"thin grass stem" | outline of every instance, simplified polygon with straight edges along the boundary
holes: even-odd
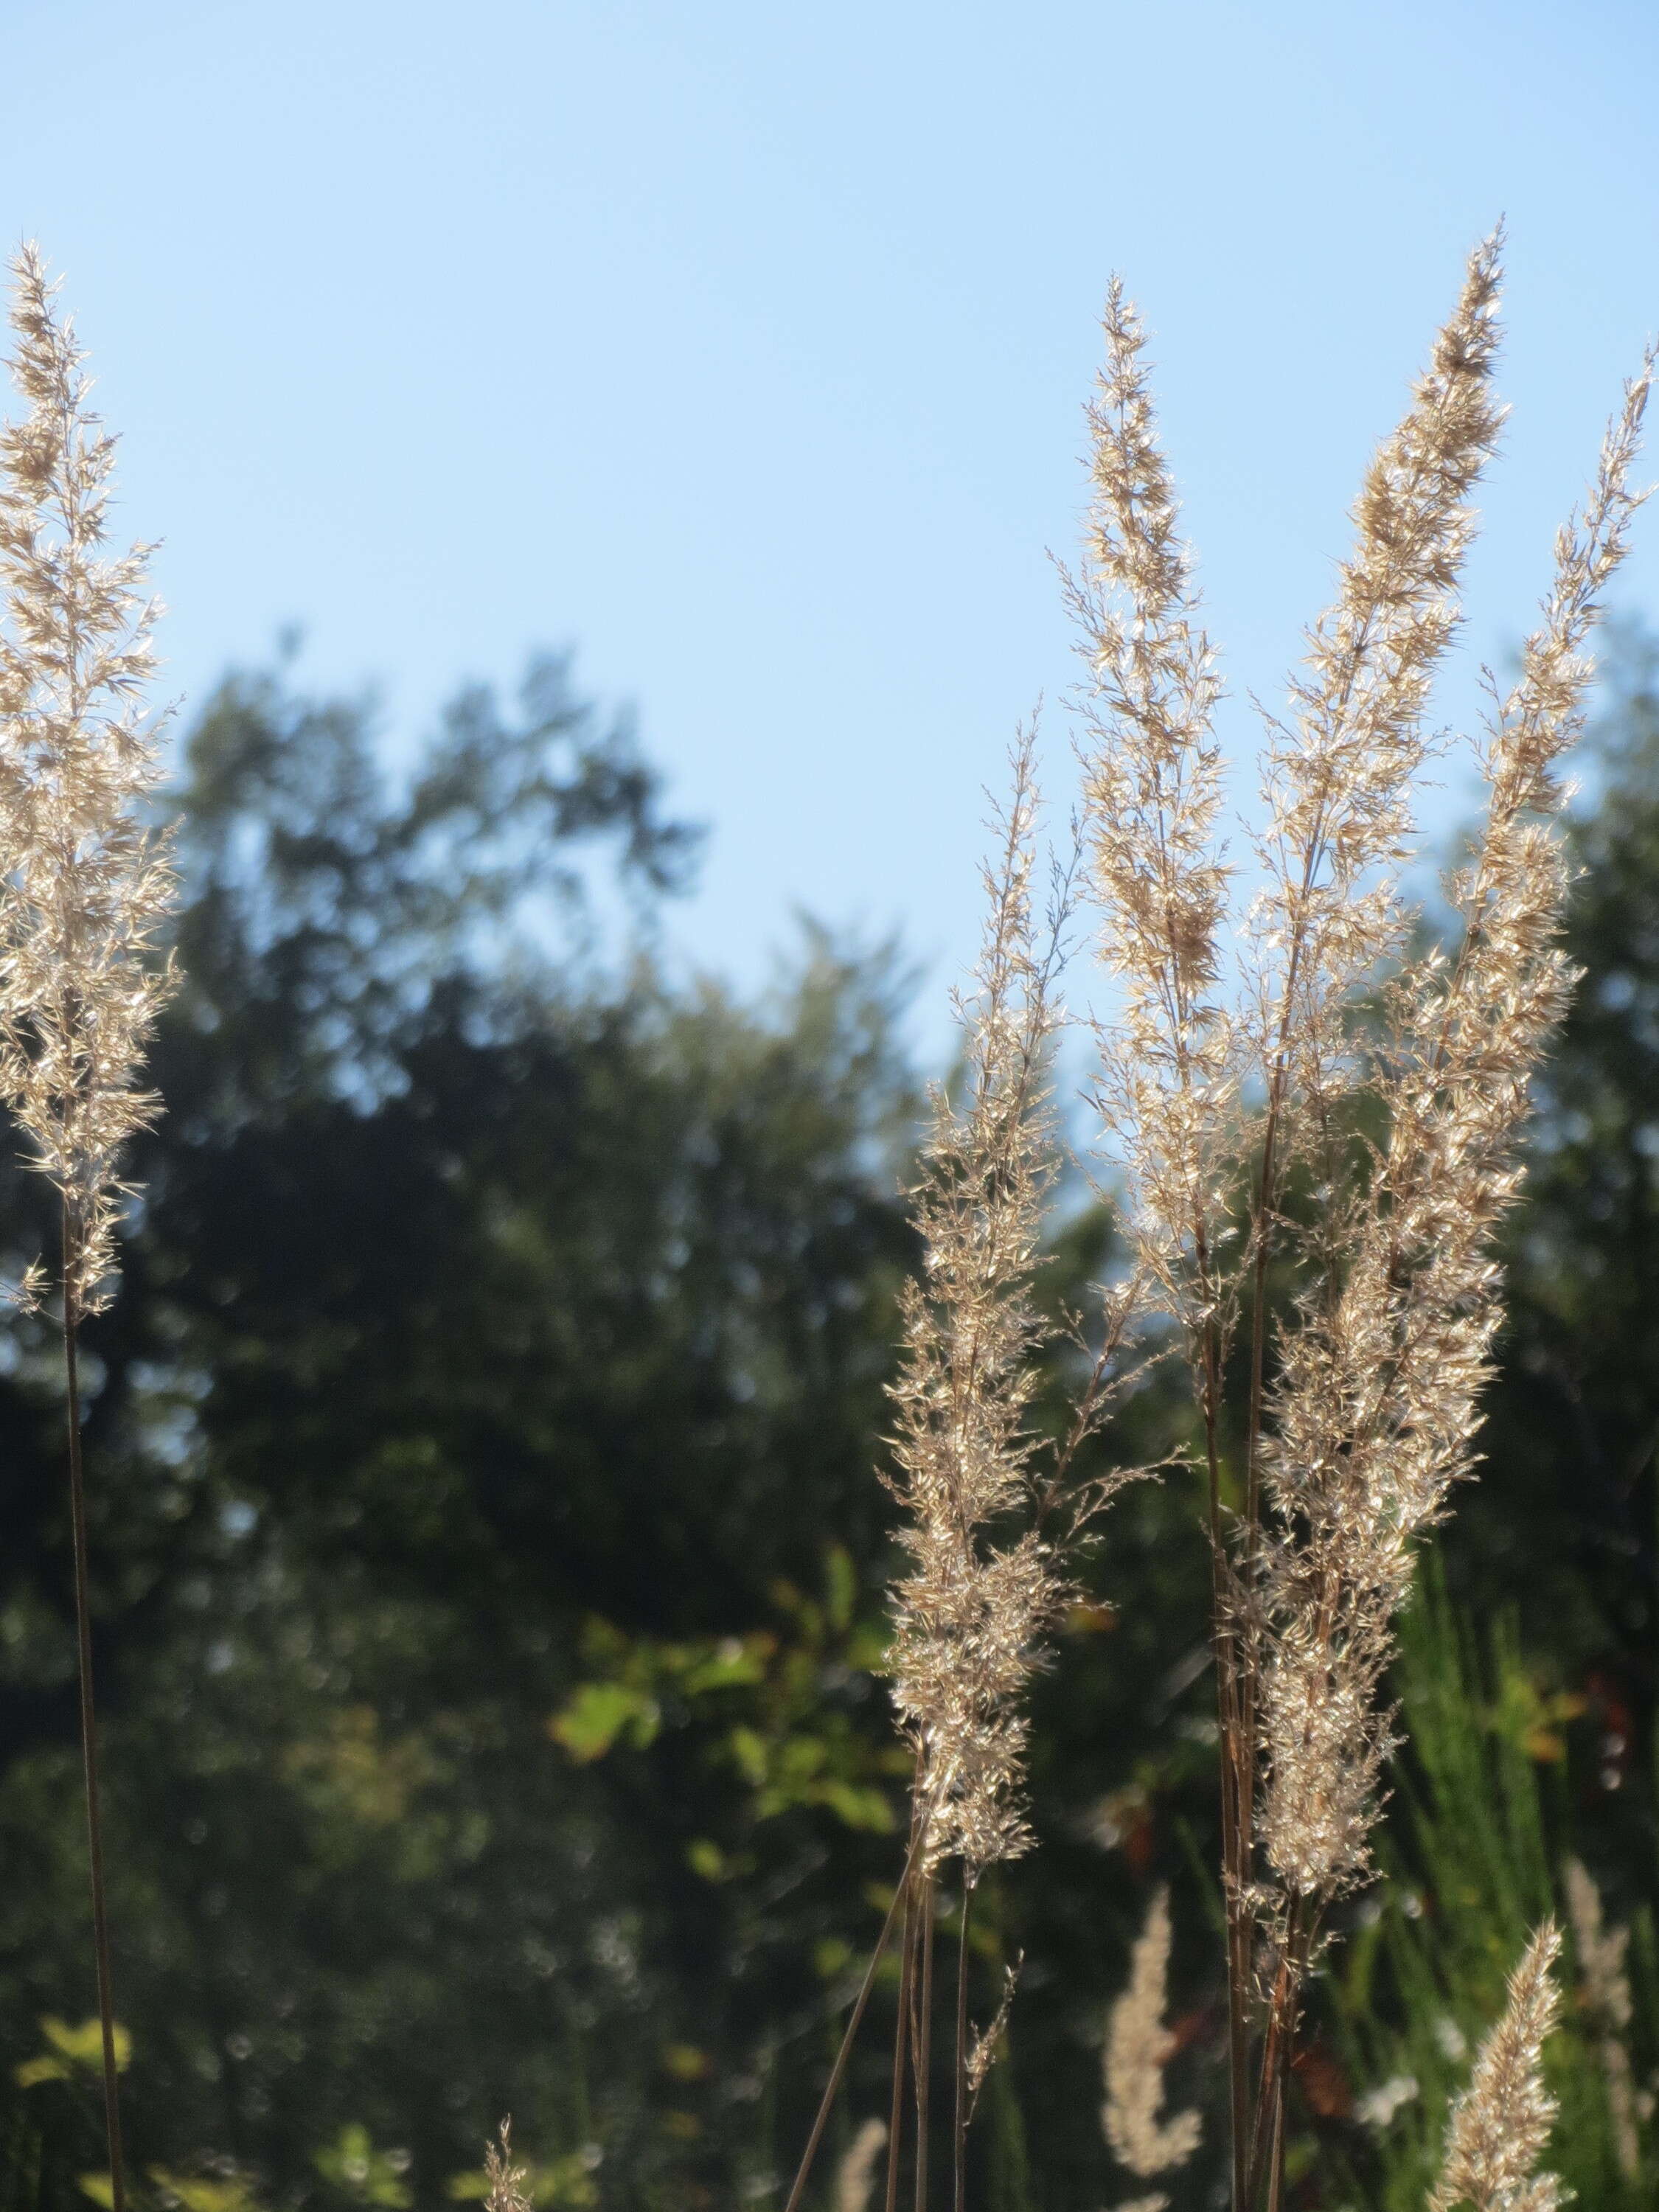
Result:
[[[915,2203],[917,2212],[925,2212],[927,2200],[931,2075],[931,2039],[933,1997],[934,1916],[935,1881],[931,1872],[920,1878],[919,1889],[921,1971],[918,1978],[915,2066],[917,2132]]]
[[[958,1940],[954,2054],[955,2078],[953,2160],[953,2212],[966,2212],[966,2146],[969,2120],[968,2104],[968,1988],[969,1958],[969,1925],[973,1885],[964,1874]]]
[[[927,1830],[927,1822],[918,1822],[902,1878],[894,1895],[873,1948],[828,2080],[784,2212],[797,2212],[842,2081],[882,1960],[905,1899]]]
[[[76,1619],[79,1706],[102,2057],[103,2093],[112,2185],[112,2212],[125,2212],[125,2199],[118,2086],[112,1978],[106,1896],[92,1664],[86,1510],[82,1441],[77,1343],[79,1313],[76,1289],[77,1254],[70,1208],[65,1203],[62,1213],[64,1274],[63,1326],[68,1462],[71,1506],[74,1594]]]
[[[890,2112],[885,2212],[896,2212],[904,2116],[907,2056],[911,2033],[910,2012],[916,1926],[911,1882],[908,1876],[904,1888],[904,1918],[900,1984],[896,2017]]]

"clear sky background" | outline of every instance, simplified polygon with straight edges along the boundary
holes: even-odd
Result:
[[[167,687],[198,702],[228,660],[263,659],[283,623],[304,625],[307,682],[384,691],[389,752],[404,756],[462,678],[512,678],[533,645],[575,646],[579,681],[605,701],[631,700],[678,808],[712,826],[700,894],[671,921],[680,954],[753,984],[799,907],[873,933],[896,925],[931,970],[917,1034],[936,1045],[944,981],[972,951],[981,799],[1017,717],[1071,679],[1048,550],[1070,554],[1082,500],[1081,421],[1107,275],[1121,269],[1155,329],[1164,421],[1231,686],[1228,737],[1241,760],[1255,744],[1248,690],[1276,697],[1302,624],[1323,602],[1358,476],[1454,294],[1466,248],[1503,211],[1511,235],[1504,387],[1515,410],[1468,593],[1470,657],[1502,662],[1519,639],[1620,381],[1659,320],[1659,11],[1647,0],[1170,1],[1130,8],[1113,0],[840,0],[831,8],[745,0],[7,0],[0,42],[0,234],[36,234],[60,268],[123,448],[124,519],[161,538]],[[1659,507],[1618,596],[1659,613]],[[1066,763],[1055,715],[1052,782],[1063,798]]]

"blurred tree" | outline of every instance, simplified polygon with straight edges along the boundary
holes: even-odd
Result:
[[[514,720],[484,690],[465,693],[404,792],[377,772],[368,706],[301,700],[276,676],[229,679],[190,733],[182,784],[185,987],[155,1055],[167,1114],[144,1146],[125,1296],[92,1337],[99,1641],[135,2156],[185,2172],[193,2154],[228,2155],[281,2191],[339,2194],[362,2160],[324,2155],[346,2127],[410,2154],[428,2193],[468,2167],[503,2109],[572,2202],[590,2192],[591,2144],[638,2174],[730,2162],[724,2136],[756,2137],[772,2013],[789,1998],[816,2019],[822,1992],[798,1911],[868,1912],[839,1867],[802,1901],[830,1833],[858,1841],[888,1817],[878,1773],[819,1708],[821,1683],[853,1713],[872,1689],[845,1650],[884,1516],[866,1467],[888,1361],[890,1291],[909,1249],[893,1170],[911,1111],[892,1026],[902,981],[890,957],[844,957],[820,936],[767,1007],[749,1012],[712,986],[672,996],[639,945],[621,976],[599,957],[604,880],[577,865],[584,842],[609,850],[621,889],[645,902],[680,880],[692,849],[627,736],[574,701],[562,663],[532,666]],[[43,1350],[22,1330],[0,1396],[10,1541],[0,1575],[0,1832],[11,1878],[0,1901],[0,2049],[31,2052],[39,2014],[73,2012],[83,1978],[62,1515]],[[638,1647],[654,1701],[751,1687],[770,1701],[763,1727],[723,1708],[708,1744],[669,1728],[647,1772],[589,1771],[548,1733],[590,1667]],[[60,2190],[79,2156],[70,2083],[23,2090]],[[27,1179],[6,1174],[10,1243],[38,1234]],[[735,1879],[757,1821],[771,1907]]]
[[[190,732],[182,778],[185,980],[155,1060],[168,1111],[143,1146],[122,1300],[88,1332],[99,1663],[107,1735],[120,1996],[135,2159],[161,2206],[240,2212],[246,2198],[332,2207],[478,2196],[481,2143],[509,2109],[537,2203],[684,2208],[774,2191],[803,2138],[831,2034],[896,1874],[894,1743],[878,1677],[889,1504],[875,1480],[898,1283],[913,1255],[901,1191],[917,1102],[896,1037],[905,979],[890,950],[854,957],[817,934],[763,1005],[664,981],[650,921],[695,857],[628,732],[579,701],[563,662],[538,662],[511,712],[484,690],[464,693],[405,784],[380,772],[370,702],[307,701],[286,671],[228,679]],[[1487,1433],[1488,1467],[1444,1538],[1454,1595],[1483,1617],[1512,1598],[1543,1703],[1574,1716],[1551,1849],[1571,1836],[1626,1920],[1653,1884],[1648,1766],[1628,1754],[1653,1707],[1656,1076],[1659,1078],[1659,714],[1651,648],[1628,636],[1614,665],[1572,931],[1588,977],[1546,1087],[1530,1196],[1513,1232],[1513,1316]],[[980,1915],[975,2009],[988,2013],[1005,1959],[1026,1953],[1009,2064],[994,2074],[974,2147],[976,2199],[992,2212],[1087,2212],[1123,2191],[1099,2131],[1099,2036],[1153,1882],[1175,1883],[1178,2102],[1218,2089],[1212,1686],[1201,1632],[1207,1571],[1194,1487],[1177,1476],[1115,1505],[1038,1698],[1032,1780],[1040,1851],[1003,1874]],[[67,2208],[98,2143],[70,2051],[91,2002],[83,1925],[64,1509],[49,1346],[23,1323],[0,1338],[0,2203]],[[1140,1461],[1180,1443],[1189,1419],[1178,1375],[1157,1373],[1099,1449]],[[1099,1212],[1081,1206],[1060,1231],[1045,1294],[1076,1306],[1114,1258]],[[39,1187],[0,1166],[0,1245],[20,1264],[46,1231]],[[882,2106],[890,1994],[851,2078],[842,2144]]]

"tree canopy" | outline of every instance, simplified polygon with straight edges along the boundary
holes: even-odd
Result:
[[[914,1255],[902,1189],[921,1101],[902,1046],[902,963],[811,932],[767,1000],[665,981],[650,922],[696,854],[627,726],[580,699],[567,660],[538,659],[514,703],[466,690],[409,776],[384,769],[370,701],[307,699],[289,667],[228,678],[189,730],[179,782],[182,983],[154,1054],[166,1115],[137,1146],[122,1297],[87,1330],[94,1577],[119,2009],[131,2034],[134,2163],[193,2212],[231,2212],[245,2185],[266,2203],[407,2204],[475,2190],[483,2142],[510,2110],[539,2203],[692,2206],[768,2191],[805,2130],[830,2029],[890,1891],[902,1784],[879,1662],[890,1504],[877,1481],[901,1281]],[[1652,1795],[1635,1747],[1652,1723],[1659,1057],[1659,720],[1651,648],[1628,639],[1611,690],[1601,778],[1581,808],[1572,951],[1588,974],[1547,1080],[1481,1478],[1446,1540],[1453,1592],[1478,1610],[1514,1602],[1562,1709],[1578,1820],[1628,1893],[1651,1845]],[[1034,1784],[1042,1851],[986,1899],[980,1971],[1026,1952],[1010,2067],[995,2071],[981,2148],[990,2205],[1091,2209],[1111,2185],[1097,2122],[1099,2028],[1156,1875],[1175,1879],[1194,2048],[1206,2039],[1202,1863],[1213,1764],[1197,1492],[1177,1478],[1120,1503],[1039,1696]],[[0,1336],[0,2047],[24,2062],[0,2080],[0,2141],[17,2203],[69,2207],[98,2154],[76,2033],[88,2010],[72,1644],[56,1376],[37,1322]],[[1074,1300],[1110,1258],[1102,1217],[1085,1209],[1061,1229],[1043,1295]],[[1154,1381],[1101,1447],[1136,1458],[1181,1439],[1176,1396]],[[20,1267],[45,1231],[39,1179],[3,1168],[3,1245]],[[874,2051],[848,2109],[873,2113],[885,2064]]]

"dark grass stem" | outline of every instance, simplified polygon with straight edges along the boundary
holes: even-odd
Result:
[[[1265,2186],[1269,2212],[1276,2212],[1282,2191],[1286,2144],[1285,2121],[1296,2029],[1316,1919],[1316,1906],[1297,1895],[1291,1899],[1279,1965],[1275,1974],[1261,2062],[1261,2071],[1251,2141],[1249,2191],[1252,2204],[1260,2198]]]
[[[916,2132],[915,2200],[916,2212],[926,2212],[928,2186],[931,2064],[931,2037],[933,1997],[934,1915],[935,1884],[930,1873],[918,1881],[919,1898],[921,1969],[918,1978],[915,2064]]]
[[[73,1287],[78,1260],[77,1243],[69,1206],[63,1208],[63,1321],[68,1462],[71,1509],[74,1591],[77,1638],[79,1708],[102,2058],[103,2089],[113,2212],[126,2212],[118,2086],[112,1966],[106,1895],[94,1709],[88,1583],[88,1548],[78,1371],[78,1302]]]
[[[958,1940],[954,2054],[953,2212],[966,2212],[966,2146],[968,2129],[968,1987],[969,1957],[969,1923],[973,1885],[964,1872]]]
[[[797,2212],[802,2197],[879,1969],[901,1911],[905,1906],[911,1881],[927,1832],[927,1821],[918,1821],[904,1870],[876,1942],[824,2089],[794,2181],[786,2203],[785,2212]]]
[[[1220,1348],[1213,1317],[1204,1327],[1202,1367],[1209,1539],[1212,1582],[1212,1607],[1218,1719],[1224,1907],[1227,1936],[1229,2064],[1233,2212],[1246,2212],[1248,2199],[1247,2129],[1249,2111],[1250,1915],[1248,1902],[1254,1798],[1253,1733],[1245,1718],[1246,1692],[1238,1651],[1235,1578],[1222,1517],[1218,1430],[1221,1395]],[[1208,1254],[1200,1240],[1200,1256],[1207,1274]]]
[[[911,1996],[917,1923],[908,1873],[904,1886],[904,1921],[902,1953],[902,1967],[896,2017],[890,2093],[885,2212],[896,2212],[904,2118],[907,2057],[911,2033]]]

